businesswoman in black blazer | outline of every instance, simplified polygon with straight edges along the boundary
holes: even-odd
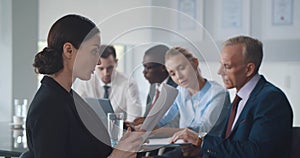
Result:
[[[26,128],[29,152],[32,157],[45,158],[89,157],[90,158],[95,157],[99,158],[110,157],[135,157],[135,153],[132,149],[139,146],[137,142],[141,143],[141,138],[129,130],[125,134],[121,140],[117,149],[113,149],[109,144],[99,140],[94,134],[90,132],[82,120],[75,101],[78,100],[78,94],[71,89],[73,81],[77,78],[84,80],[88,80],[96,65],[100,56],[99,52],[100,42],[100,31],[93,22],[86,18],[79,15],[66,15],[55,22],[49,32],[47,42],[49,45],[40,52],[36,54],[33,65],[37,73],[45,75],[41,82],[41,86],[38,90],[30,106],[26,122]],[[105,128],[103,128],[104,138],[109,138]]]

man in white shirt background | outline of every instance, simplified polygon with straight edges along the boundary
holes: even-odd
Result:
[[[136,83],[134,80],[127,78],[123,73],[116,71],[118,60],[116,56],[116,52],[114,47],[110,45],[101,45],[100,50],[102,53],[98,63],[95,68],[95,73],[92,75],[90,80],[86,81],[77,80],[73,87],[75,91],[77,91],[82,97],[89,98],[106,98],[110,99],[114,112],[125,112],[126,121],[133,121],[137,117],[142,116],[142,107],[141,102],[139,98],[138,88]]]

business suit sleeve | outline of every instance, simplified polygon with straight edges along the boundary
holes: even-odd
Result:
[[[130,80],[129,82],[128,89],[126,94],[127,96],[126,100],[127,114],[127,120],[132,121],[137,117],[141,117],[142,115],[142,105],[139,97],[139,93],[137,84],[134,80]]]
[[[245,106],[229,138],[225,139],[218,137],[212,136],[208,134],[204,139],[202,150],[203,152],[211,157],[224,158],[237,158],[241,157],[246,158],[274,158],[285,157],[290,143],[291,130],[292,126],[292,111],[288,101],[284,94],[278,89],[273,86],[267,86],[256,96],[250,97]]]

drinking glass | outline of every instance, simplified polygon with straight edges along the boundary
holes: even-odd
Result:
[[[27,114],[27,108],[28,100],[26,99],[14,99],[14,106],[13,119],[13,123],[20,124],[20,125],[25,123],[25,119]]]
[[[110,138],[112,147],[115,147],[117,145],[123,134],[123,127],[124,117],[124,113],[108,113],[107,118],[108,116],[108,131]]]
[[[27,112],[27,108],[28,100],[26,99],[14,99],[14,115],[16,116],[20,116],[25,117]]]
[[[13,148],[16,149],[22,149],[20,150],[24,149],[23,150],[27,148],[26,132],[24,129],[12,129],[12,136],[13,140],[12,138]]]

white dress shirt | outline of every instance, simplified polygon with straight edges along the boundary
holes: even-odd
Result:
[[[141,102],[139,98],[138,88],[136,83],[133,79],[129,79],[124,75],[119,72],[115,71],[114,70],[114,74],[112,76],[112,82],[106,85],[110,86],[109,91],[109,98],[115,112],[124,112],[126,115],[126,120],[128,121],[132,121],[137,117],[143,116],[142,115],[142,107]],[[93,74],[90,80],[86,81],[84,81],[77,79],[73,85],[73,89],[76,91],[83,97],[99,98],[103,98],[104,94],[104,90],[103,86],[105,85],[102,81],[100,77],[98,77],[98,75]]]
[[[242,99],[239,103],[235,118],[233,123],[232,128],[232,130],[234,126],[239,117],[239,116],[241,113],[247,101],[248,100],[251,93],[255,87],[261,77],[260,75],[256,74],[256,75],[252,77],[253,78],[249,80],[237,93],[238,96]]]
[[[158,90],[160,93],[162,89],[162,85],[164,85],[161,83],[165,83],[166,84],[169,78],[168,76],[163,82],[159,83],[155,83],[155,94],[153,98],[154,98],[158,97],[155,95],[157,95],[156,91]],[[152,102],[152,104],[154,104],[154,100],[156,99],[153,99]]]

